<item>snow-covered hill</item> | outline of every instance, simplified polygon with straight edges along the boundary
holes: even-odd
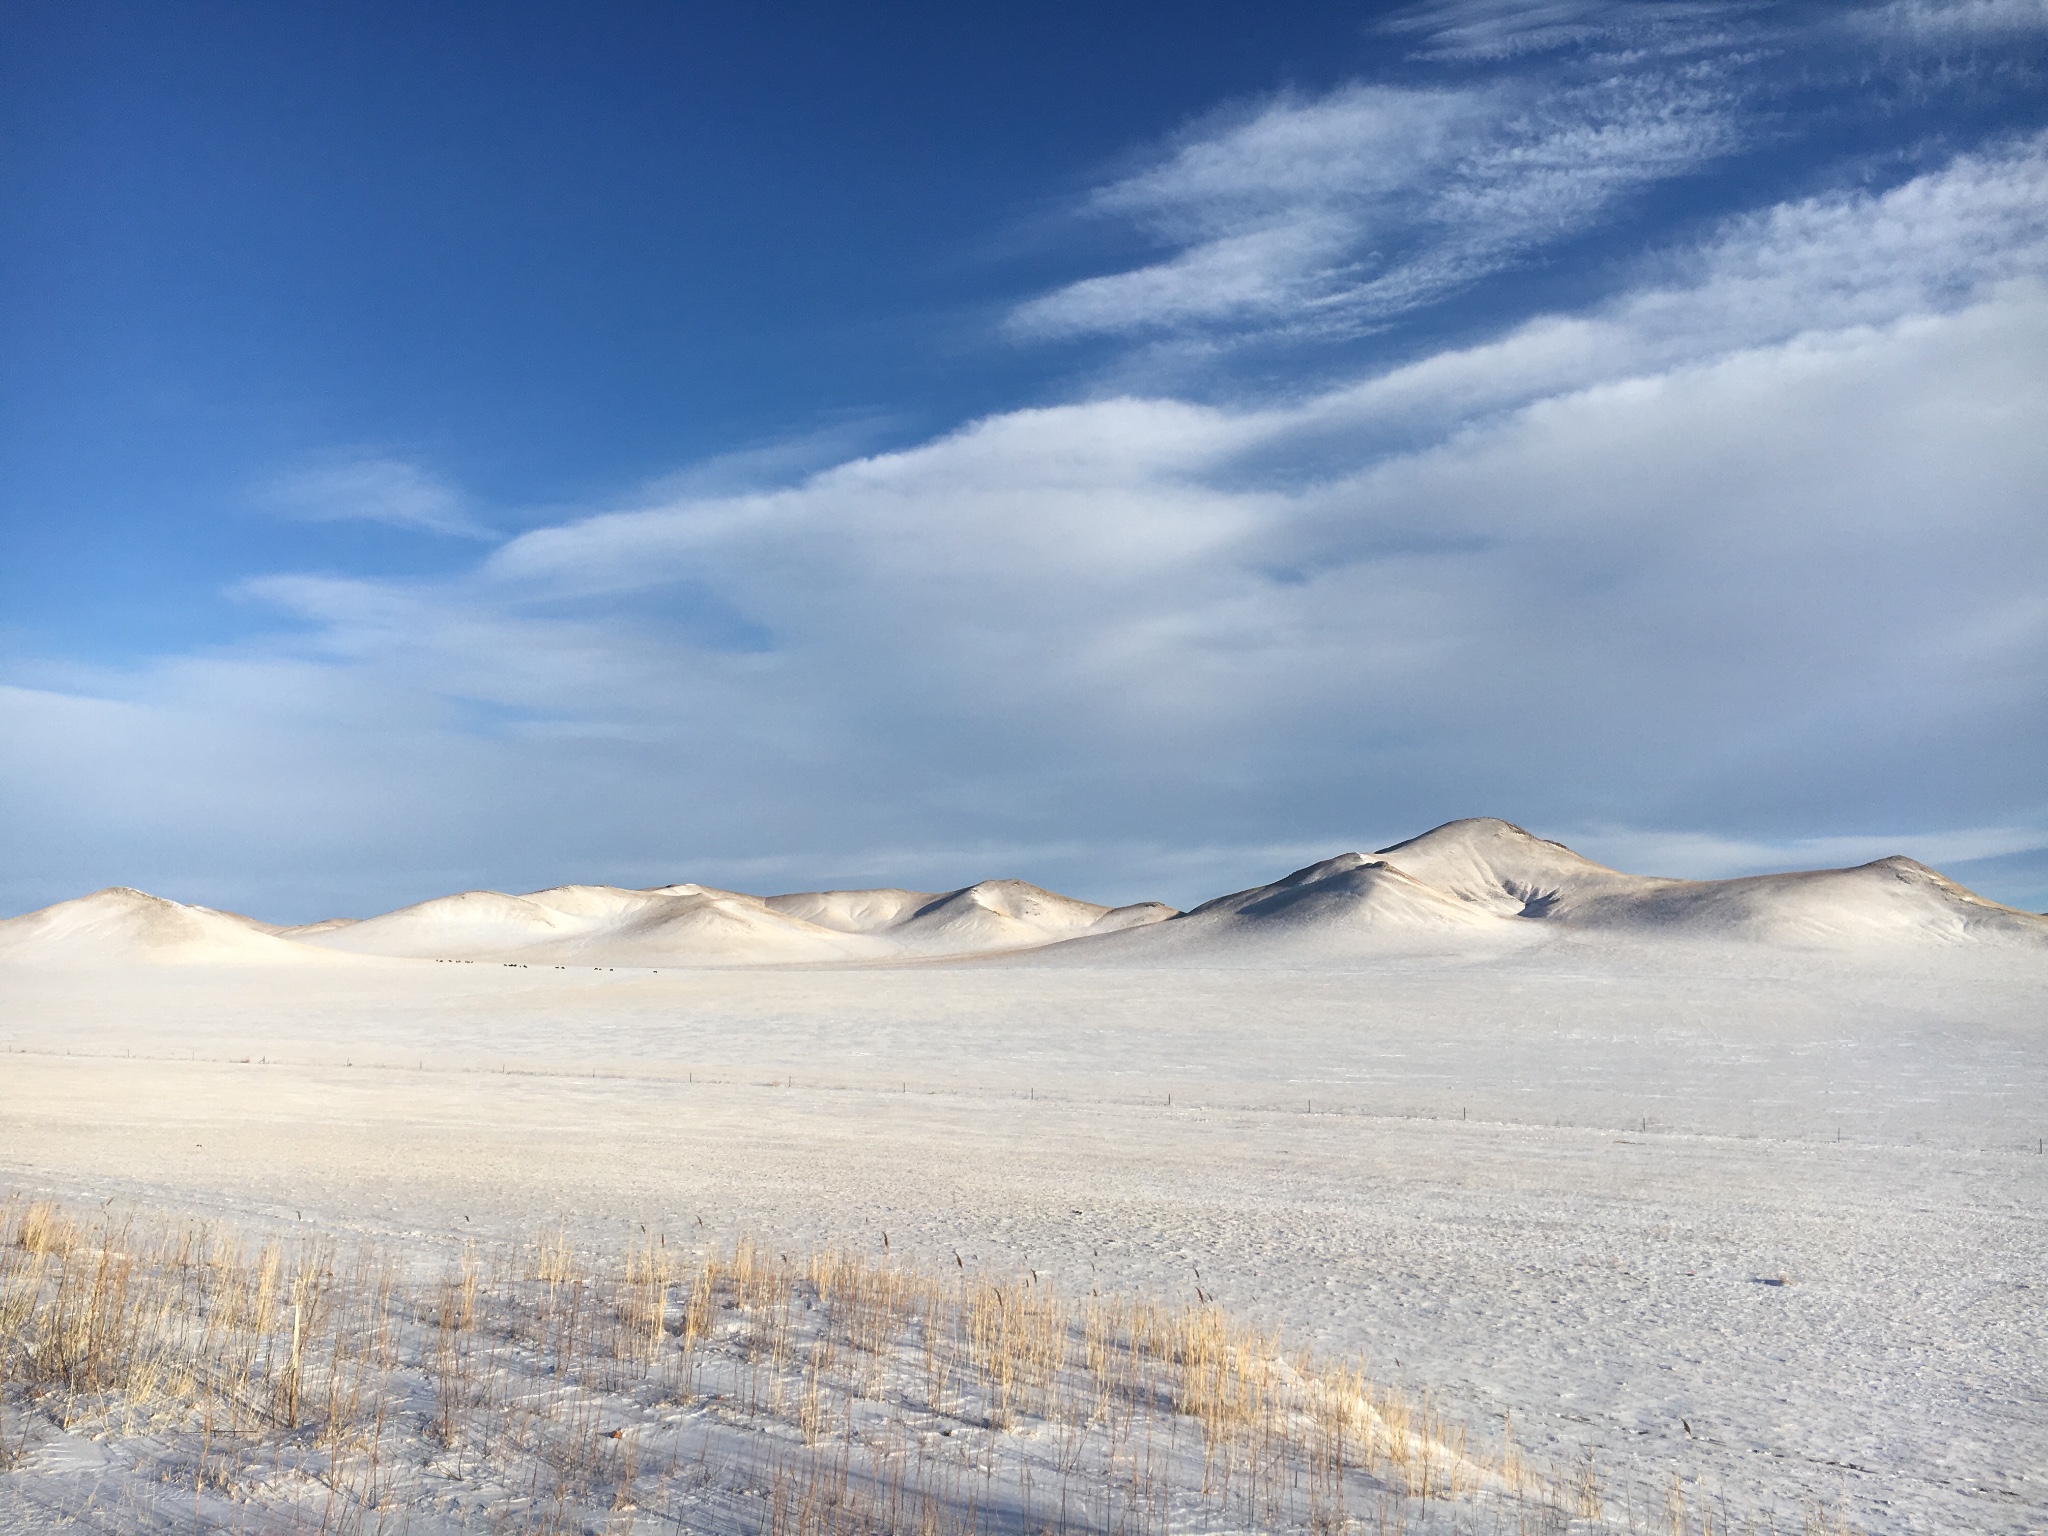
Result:
[[[999,953],[1161,920],[1175,913],[1158,904],[1112,909],[1062,896],[1016,880],[998,880],[940,894],[892,889],[798,893],[765,898],[690,884],[638,890],[599,886],[565,886],[517,897],[483,890],[437,899],[359,922],[318,924],[284,932],[307,943],[358,954],[594,966],[636,966],[804,963]]]
[[[334,957],[282,936],[275,927],[241,915],[166,900],[135,889],[115,886],[0,922],[0,961],[111,964],[130,962],[243,965],[333,963]]]
[[[362,920],[337,919],[286,929],[125,889],[108,890],[0,923],[0,959],[57,963],[271,963],[353,956],[607,967],[711,966],[935,960],[1032,952],[1034,962],[1139,965],[1313,964],[1419,952],[1486,955],[1548,941],[1683,941],[1837,948],[1994,944],[2048,950],[2048,918],[1994,904],[1914,861],[1898,856],[1855,867],[1704,882],[1631,875],[1603,866],[1501,820],[1482,818],[1453,822],[1373,854],[1345,853],[1181,913],[1155,902],[1108,908],[1005,878],[938,893],[889,888],[755,896],[687,883],[642,890],[575,884],[520,895],[468,890]]]
[[[1983,942],[2048,949],[2048,919],[1991,902],[1910,859],[1895,857],[1848,869],[1796,872],[1710,882],[1625,875],[1495,818],[1455,821],[1369,856],[1352,852],[1316,863],[1277,881],[1212,900],[1153,929],[1067,944],[1041,958],[1059,964],[1266,963],[1310,964],[1416,951],[1481,954],[1551,939],[1721,942],[1827,948],[1952,946]]]

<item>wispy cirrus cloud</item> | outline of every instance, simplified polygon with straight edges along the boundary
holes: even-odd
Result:
[[[365,521],[429,533],[483,539],[496,536],[476,518],[466,497],[452,486],[414,464],[392,456],[373,454],[341,458],[278,476],[259,490],[258,501],[282,514],[311,521]]]
[[[2048,0],[1892,0],[1885,4],[1850,12],[1844,19],[1852,28],[1881,37],[1940,45],[1988,43],[2048,34]]]
[[[1624,76],[1543,92],[1515,82],[1424,90],[1356,84],[1317,99],[1283,98],[1238,121],[1197,128],[1161,162],[1098,189],[1086,203],[1090,215],[1127,220],[1171,248],[1172,255],[1129,271],[1082,280],[1018,306],[1009,320],[1014,334],[1037,338],[1191,330],[1272,335],[1352,335],[1430,303],[1587,228],[1633,192],[1697,168],[1732,149],[1743,135],[1728,93],[1711,79],[1645,81]]]
[[[1413,39],[1418,57],[1435,60],[1495,62],[1526,54],[1598,45],[1674,53],[1693,51],[1704,38],[1725,37],[1724,23],[1740,18],[1754,24],[1760,7],[1751,0],[1669,0],[1651,5],[1638,0],[1438,0],[1409,8],[1382,24],[1386,34]]]
[[[1892,0],[1889,4],[1807,10],[1716,0],[1445,0],[1399,13],[1380,25],[1384,35],[1412,42],[1420,84],[1349,83],[1320,95],[1286,94],[1195,122],[1140,166],[1106,181],[1077,202],[1078,219],[1132,231],[1155,247],[1151,260],[1071,282],[1015,305],[1005,323],[1012,338],[1040,342],[1092,337],[1181,344],[1211,356],[1251,343],[1328,343],[1374,333],[1566,253],[1581,262],[1674,182],[1703,182],[1763,153],[1794,157],[1807,127],[1918,109],[1940,92],[2002,90],[2047,64],[2048,0]],[[1930,147],[1890,142],[1851,177],[1903,176]],[[1636,250],[1665,243],[1632,230]],[[1811,92],[1833,86],[1819,113]]]

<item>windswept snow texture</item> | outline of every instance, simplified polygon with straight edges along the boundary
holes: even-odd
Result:
[[[1484,955],[1543,942],[1629,940],[1747,943],[1829,949],[1988,943],[2048,948],[2048,918],[1993,904],[1908,858],[1892,857],[1858,867],[1704,882],[1637,876],[1610,869],[1498,819],[1459,820],[1370,856],[1346,852],[1264,885],[1216,898],[1184,914],[1156,902],[1107,909],[1014,880],[989,880],[945,894],[889,889],[797,893],[764,898],[686,883],[645,890],[572,884],[519,896],[469,890],[360,921],[338,919],[286,929],[124,890],[105,891],[0,924],[0,957],[51,962],[286,960],[314,949],[369,957],[640,968],[929,960],[1032,952],[1034,962],[1095,965],[1320,966],[1412,953]]]

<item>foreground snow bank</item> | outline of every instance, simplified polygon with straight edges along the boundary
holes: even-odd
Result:
[[[1344,1529],[1594,1531],[1633,1529],[1638,1511],[1661,1507],[1671,1533],[1729,1527],[1726,1499],[1689,1514],[1696,1493],[1676,1474],[1666,1490],[1614,1489],[1593,1462],[1553,1472],[1531,1466],[1508,1440],[1483,1452],[1422,1402],[1374,1385],[1358,1368],[1294,1353],[1211,1305],[1171,1307],[1120,1297],[1061,1298],[1031,1275],[936,1274],[838,1252],[794,1260],[743,1240],[726,1252],[692,1256],[659,1236],[595,1262],[558,1235],[517,1249],[449,1251],[436,1263],[316,1237],[256,1244],[216,1227],[79,1222],[54,1205],[13,1205],[0,1228],[0,1520],[128,1530],[622,1530],[649,1516],[663,1529],[711,1532],[1339,1531]]]

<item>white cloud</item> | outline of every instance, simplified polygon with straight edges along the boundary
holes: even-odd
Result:
[[[1661,285],[1286,405],[1249,409],[1123,398],[996,415],[911,449],[850,460],[785,488],[682,499],[571,520],[510,540],[457,579],[415,583],[276,577],[254,589],[307,624],[304,635],[89,682],[39,678],[0,697],[0,752],[19,878],[96,859],[97,879],[152,883],[125,858],[146,826],[172,873],[240,860],[425,894],[443,869],[529,886],[567,878],[857,878],[934,883],[1015,872],[1104,897],[1191,900],[1271,873],[1286,850],[1382,845],[1453,815],[1489,813],[1678,861],[1667,873],[1718,873],[1744,850],[1886,851],[1887,828],[1914,834],[1905,850],[2048,845],[2040,680],[2048,674],[2048,276],[2038,198],[2048,146],[2028,140],[1877,196],[1821,197],[1742,220],[1665,267]]]
[[[1605,35],[1617,18],[1636,9],[1622,0],[1557,0],[1553,3],[1533,4],[1523,0],[1443,0],[1439,3],[1414,6],[1387,22],[1383,29],[1395,35],[1409,35],[1419,40],[1421,56],[1436,58],[1501,59],[1524,53],[1584,43]]]
[[[1502,60],[1525,54],[1593,44],[1662,45],[1682,49],[1692,40],[1694,30],[1756,9],[1742,0],[1661,0],[1647,4],[1640,0],[1440,0],[1408,8],[1385,23],[1387,33],[1416,37],[1419,57],[1447,60]]]
[[[1754,55],[1801,52],[1806,44],[1836,45],[1845,36],[1932,52],[2012,41],[2048,32],[2048,0],[1892,0],[1804,9],[1761,6],[1753,0],[1430,0],[1393,15],[1381,28],[1387,35],[1414,39],[1416,59],[1462,64],[1498,64],[1540,54],[1589,49],[1615,64],[1642,57],[1677,58],[1727,47]]]
[[[889,433],[893,424],[887,417],[874,414],[851,414],[811,430],[718,453],[664,475],[642,488],[641,502],[709,497],[788,485],[850,458]]]
[[[1164,161],[1097,190],[1088,204],[1095,216],[1131,221],[1174,252],[1141,268],[1079,281],[1017,307],[1010,327],[1026,337],[1127,334],[1200,327],[1256,334],[1327,335],[1356,333],[1444,296],[1595,224],[1630,194],[1725,155],[1741,138],[1728,95],[1708,78],[1620,75],[1537,90],[1516,82],[1434,91],[1355,85],[1312,100],[1283,98],[1251,116],[1195,131]]]
[[[385,456],[366,456],[333,462],[279,476],[262,489],[261,501],[285,514],[313,521],[363,520],[439,534],[488,539],[493,536],[472,514],[460,492],[415,465]]]
[[[1171,358],[1214,360],[1246,342],[1331,341],[1373,332],[1506,273],[1547,260],[1632,216],[1652,190],[1769,144],[1795,164],[1807,94],[1826,82],[1839,87],[1830,115],[1861,110],[1873,121],[1946,92],[2037,88],[2042,59],[2019,44],[2048,38],[2048,0],[1915,0],[1799,13],[1737,3],[1610,0],[1444,0],[1395,15],[1382,30],[1417,40],[1421,56],[1444,65],[1432,86],[1351,83],[1320,96],[1288,95],[1196,122],[1150,162],[1090,192],[1077,211],[1149,239],[1156,253],[1142,263],[1068,283],[1013,307],[1007,332],[1024,341],[1103,336],[1148,340]],[[1869,293],[1898,231],[1885,232],[1867,252],[1827,248],[1847,261],[1836,288]],[[1921,151],[1872,135],[1873,155]],[[1825,210],[1811,203],[1781,212],[1810,220]],[[2038,188],[2031,205],[2002,212],[2040,218]],[[1781,260],[1801,253],[1759,243]]]
[[[1856,29],[1894,41],[1902,40],[1929,45],[1992,43],[2048,32],[2048,0],[1894,0],[1888,4],[1851,12],[1846,20]]]

